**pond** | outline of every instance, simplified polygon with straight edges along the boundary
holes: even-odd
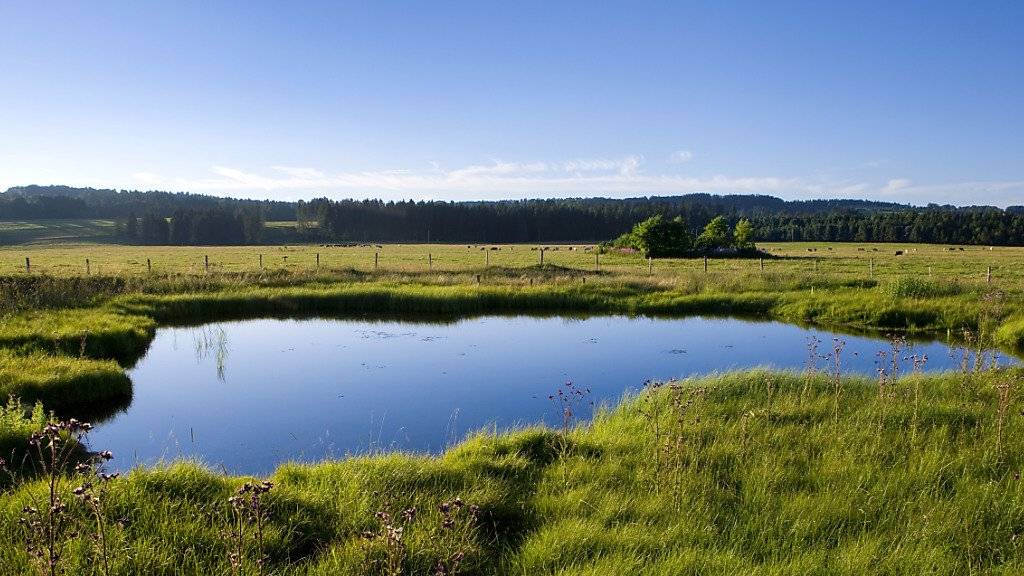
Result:
[[[618,402],[626,391],[641,389],[646,380],[662,380],[755,366],[802,369],[809,363],[808,339],[820,338],[819,354],[831,349],[833,336],[843,339],[843,371],[876,374],[877,353],[890,347],[884,339],[841,335],[779,323],[696,317],[676,319],[612,316],[581,318],[512,316],[487,316],[448,322],[314,319],[300,320],[266,319],[214,323],[198,327],[161,327],[146,354],[130,372],[135,392],[130,407],[98,426],[89,439],[92,448],[113,450],[119,468],[177,458],[194,458],[232,473],[263,474],[285,461],[313,461],[386,449],[437,453],[464,437],[467,432],[487,427],[502,429],[541,422],[558,426],[562,409],[549,397],[568,382],[589,393],[583,405]],[[961,353],[940,342],[916,343],[908,353],[927,354],[926,371],[957,368]]]

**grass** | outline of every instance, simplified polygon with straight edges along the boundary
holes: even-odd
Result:
[[[150,318],[122,314],[102,307],[47,310],[33,310],[0,318],[0,344],[10,349],[26,351],[41,351],[97,358],[115,358],[127,361],[141,354],[154,334],[155,322]]]
[[[47,422],[47,415],[44,410],[41,403],[37,403],[30,408],[26,408],[17,398],[11,397],[6,404],[0,404],[0,457],[6,461],[7,468],[14,468],[25,456],[28,450],[27,439],[34,433],[39,431]],[[0,490],[10,487],[13,479],[0,468]]]
[[[688,380],[654,390],[600,413],[591,424],[574,426],[565,434],[537,428],[499,435],[479,433],[438,458],[392,454],[311,465],[282,465],[270,479],[275,486],[266,496],[265,566],[274,574],[386,574],[390,559],[405,574],[432,574],[438,562],[461,553],[460,573],[473,574],[799,574],[1015,574],[1024,569],[1018,536],[1024,529],[1024,487],[1019,479],[1024,448],[1018,396],[1008,406],[1001,445],[997,449],[998,383],[1022,375],[1008,371],[971,375],[912,376],[898,381],[883,400],[874,381],[843,377],[839,417],[833,415],[834,384],[830,375],[750,371]],[[230,574],[227,499],[246,479],[212,473],[195,464],[181,462],[137,471],[110,484],[105,508],[112,524],[113,574]],[[89,539],[87,509],[69,505],[71,519],[86,530],[68,545],[64,562],[75,573],[96,573],[95,553]],[[29,569],[16,523],[0,525],[0,564],[12,575]],[[33,482],[0,496],[4,518],[17,518],[22,507],[42,497],[43,484]],[[442,528],[441,504],[456,499],[480,507],[476,522],[462,515],[454,533]],[[379,511],[404,530],[399,543],[390,545],[378,537],[383,523]],[[395,520],[411,506],[418,511],[411,523]],[[916,410],[912,393],[918,385],[924,393]],[[651,413],[659,414],[657,437]]]
[[[99,275],[146,276],[148,258],[154,272],[172,274],[205,274],[204,256],[209,256],[210,272],[259,272],[259,254],[263,255],[264,271],[308,272],[316,268],[316,254],[320,254],[321,270],[374,271],[374,255],[378,254],[378,269],[390,272],[426,272],[432,258],[433,270],[440,273],[473,273],[489,266],[513,269],[539,264],[538,246],[518,245],[454,245],[394,244],[347,247],[302,245],[211,247],[127,246],[108,244],[3,245],[0,241],[0,276],[25,273],[25,258],[30,256],[33,272],[61,276],[79,276],[85,274],[85,259],[90,259],[90,272]],[[967,246],[959,247],[920,244],[792,243],[758,243],[776,258],[765,260],[765,271],[781,274],[808,273],[852,279],[872,279],[880,280],[909,276],[970,285],[985,284],[990,265],[995,285],[1019,287],[1024,278],[1024,248]],[[595,254],[581,245],[549,244],[544,256],[544,263],[587,272],[595,270]],[[647,277],[648,262],[636,254],[611,253],[600,256],[600,270],[614,275]],[[660,259],[653,262],[653,277],[668,280],[689,272],[703,272],[703,262],[698,259]],[[761,272],[757,259],[711,259],[708,270],[713,273]],[[896,249],[905,252],[896,257]]]
[[[114,220],[94,219],[53,219],[49,220],[0,221],[0,245],[27,244],[31,245],[42,244],[96,242],[114,242],[116,238],[116,228]]]
[[[261,565],[276,574],[429,573],[509,574],[704,573],[819,574],[1021,573],[1024,565],[1017,543],[1024,526],[1019,386],[1019,371],[910,377],[885,388],[864,379],[754,371],[690,380],[625,402],[565,434],[538,428],[500,435],[478,434],[438,458],[393,454],[279,468],[272,479],[263,545],[255,544],[253,518],[229,507],[227,499],[248,479],[220,475],[188,461],[135,471],[109,485],[102,512],[67,498],[69,519],[80,533],[63,551],[71,573],[96,573],[96,549],[89,538],[91,517],[109,520],[113,574],[232,574],[228,551],[235,550],[242,573],[258,573]],[[648,262],[633,254],[603,254],[597,271],[593,250],[567,245],[543,252],[529,246],[405,246],[147,247],[100,245],[0,246],[0,396],[15,396],[36,410],[12,404],[0,414],[0,450],[18,445],[52,410],[62,417],[101,417],[130,401],[131,387],[124,370],[147,348],[157,326],[251,317],[426,315],[448,317],[495,313],[684,315],[713,314],[770,318],[844,331],[963,337],[967,344],[1024,351],[1024,249],[926,246],[862,245],[770,244],[771,259],[709,261],[676,259]],[[42,484],[30,482],[0,495],[0,574],[26,571],[25,529],[12,522],[27,503],[41,501]],[[466,504],[458,513],[438,508],[458,497]],[[229,537],[231,521],[249,540]],[[476,521],[466,516],[470,503],[481,508]],[[411,506],[418,511],[410,522],[401,518]],[[23,272],[25,256],[32,258],[32,273]],[[81,479],[64,478],[65,491]]]
[[[30,405],[40,403],[59,415],[85,417],[93,420],[109,411],[110,407],[126,406],[132,395],[131,382],[118,364],[110,360],[96,360],[35,352],[22,355],[0,349],[0,398],[15,398]]]
[[[920,334],[975,327],[984,308],[981,290],[966,291],[956,296],[928,298],[894,297],[877,287],[850,287],[841,282],[803,276],[734,276],[721,279],[692,275],[669,284],[643,279],[599,279],[585,283],[570,276],[549,276],[542,270],[528,277],[486,276],[479,285],[469,278],[408,276],[346,276],[312,275],[289,279],[211,278],[196,282],[192,277],[155,279],[151,285],[124,291],[119,284],[110,297],[93,296],[94,306],[20,309],[0,319],[0,345],[118,359],[129,365],[145,349],[158,322],[168,324],[263,316],[369,315],[423,314],[457,316],[491,313],[607,313],[663,315],[712,314],[769,317],[802,324],[815,324],[851,331],[897,331]],[[997,322],[1017,308],[1013,301],[1004,298],[995,318]],[[1019,328],[1011,325],[998,334],[1011,344]],[[818,286],[813,292],[802,287],[809,284]]]
[[[959,337],[965,332],[1015,353],[1024,349],[1024,312],[1021,283],[1009,276],[1024,268],[1024,249],[954,249],[937,246],[904,246],[904,256],[888,255],[891,249],[880,245],[767,244],[766,248],[779,257],[766,260],[764,272],[757,260],[711,260],[706,273],[701,260],[669,259],[657,261],[649,275],[647,262],[635,255],[614,253],[602,256],[600,271],[594,269],[595,255],[578,246],[549,247],[542,267],[536,246],[502,246],[500,250],[482,250],[478,247],[430,245],[340,248],[302,247],[216,247],[48,246],[33,252],[34,272],[0,276],[0,348],[114,360],[128,367],[144,352],[158,325],[265,316],[332,316],[420,314],[451,317],[493,313],[690,315],[694,314],[762,317],[856,333],[868,332]],[[953,268],[980,269],[985,262],[994,262],[992,283],[965,273],[951,276]],[[84,254],[91,254],[92,275],[86,276],[71,263]],[[152,274],[134,269],[148,257],[155,264]],[[0,264],[12,253],[24,247],[0,249]],[[200,268],[204,254],[210,254],[211,271]],[[490,254],[491,267],[478,266],[482,254]],[[372,254],[382,253],[377,271],[372,268]],[[265,254],[262,271],[253,261],[259,253]],[[315,268],[316,253],[321,254],[321,267]]]

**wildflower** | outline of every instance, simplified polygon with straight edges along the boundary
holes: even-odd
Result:
[[[393,540],[400,540],[404,531],[403,527],[390,527],[388,533],[389,538]]]
[[[404,510],[402,514],[402,518],[404,522],[409,523],[413,521],[415,517],[416,513],[415,507],[411,507],[405,510]]]

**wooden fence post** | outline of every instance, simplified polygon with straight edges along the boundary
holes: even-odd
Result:
[[[874,268],[873,263],[873,258],[869,258],[869,276],[873,278],[874,273],[873,272]]]
[[[89,276],[91,271],[90,264],[90,259],[86,257],[85,261],[86,269],[86,275]]]
[[[595,252],[595,272],[599,272],[600,270],[600,254],[599,252]]]
[[[540,249],[540,265],[543,266],[544,264],[544,251],[543,247],[541,248]]]
[[[261,252],[259,255],[258,253],[258,261],[260,270],[263,270],[263,256]]]
[[[378,269],[379,252],[375,252],[374,261],[374,270],[377,271]]]
[[[763,272],[764,270],[764,262],[763,257],[760,257],[759,259],[760,271]]]
[[[428,270],[431,271],[432,271],[432,254],[430,253],[428,253]]]
[[[26,257],[25,260],[25,267],[26,273],[31,273],[30,257]]]
[[[992,283],[992,267],[988,265],[987,270],[987,283],[990,284]]]
[[[815,272],[818,272],[819,270],[819,260],[816,258],[815,257],[814,264],[814,268]]]
[[[205,272],[208,273],[209,271],[209,260],[208,255],[204,255],[204,264]]]
[[[653,259],[649,255],[648,260],[648,271],[649,275],[653,273]]]
[[[489,267],[490,263],[489,262],[489,255],[490,251],[489,250],[485,250],[485,266]]]
[[[320,266],[320,254],[318,253],[316,253],[316,269],[319,270]]]
[[[703,256],[703,267],[704,273],[708,273],[708,260],[707,256]]]
[[[147,258],[147,273],[151,274],[152,273],[152,269],[151,260],[150,258]]]

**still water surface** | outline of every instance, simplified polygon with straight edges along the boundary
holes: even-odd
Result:
[[[445,323],[359,320],[250,320],[160,329],[144,358],[130,372],[135,394],[130,406],[91,433],[92,448],[113,450],[120,468],[180,457],[196,459],[234,473],[264,474],[285,460],[312,461],[375,450],[440,451],[473,430],[496,425],[498,429],[541,421],[558,426],[561,411],[548,397],[567,381],[592,392],[587,402],[614,402],[649,379],[664,380],[729,369],[762,366],[801,369],[808,363],[808,338],[820,338],[822,355],[831,345],[834,334],[780,323],[711,318],[660,319],[611,316],[582,319],[490,316]],[[842,335],[844,370],[875,374],[878,351],[889,348],[885,340]],[[913,344],[912,352],[928,355],[927,371],[957,368],[960,353],[939,342]]]

